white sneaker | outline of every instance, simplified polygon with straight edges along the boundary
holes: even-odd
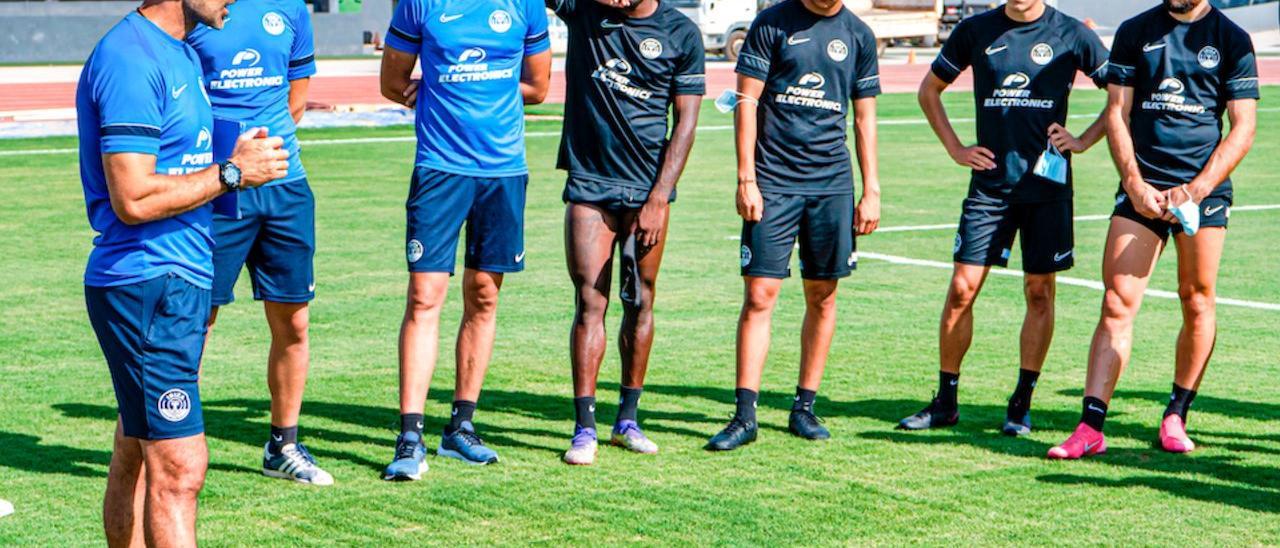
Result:
[[[563,459],[567,464],[574,465],[590,465],[594,463],[597,454],[598,444],[596,436],[596,432],[594,428],[578,428],[573,438],[571,448],[565,452]]]
[[[335,481],[330,474],[317,466],[316,462],[303,444],[288,444],[281,448],[280,453],[274,454],[269,450],[270,444],[264,447],[264,451],[262,472],[266,476],[275,478],[286,479],[302,483],[325,486],[332,485]]]

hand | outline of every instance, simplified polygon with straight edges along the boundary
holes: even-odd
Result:
[[[1051,144],[1061,152],[1081,153],[1087,150],[1085,143],[1070,133],[1066,128],[1055,122],[1049,128],[1048,133]]]
[[[403,99],[400,103],[409,108],[414,108],[417,100],[417,92],[420,86],[420,80],[416,79],[411,79],[403,92]]]
[[[751,179],[744,179],[739,182],[736,199],[738,213],[745,220],[749,222],[755,222],[761,220],[763,213],[763,198],[755,180]]]
[[[997,168],[994,153],[987,148],[975,145],[970,147],[962,147],[954,151],[948,151],[953,160],[960,165],[968,167],[978,171],[983,171]]]
[[[874,232],[878,227],[880,220],[880,199],[879,194],[869,193],[864,192],[863,196],[859,202],[855,210],[854,223],[857,235],[862,236],[868,235]]]
[[[636,236],[636,243],[645,249],[657,246],[662,240],[667,221],[669,208],[668,201],[665,196],[661,198],[651,197],[640,210],[632,226],[632,231]]]
[[[269,137],[267,128],[260,127],[251,129],[238,137],[232,154],[229,160],[241,171],[241,185],[250,188],[259,186],[268,182],[282,178],[288,174],[288,151],[282,148],[284,143],[282,137]]]
[[[1141,182],[1126,191],[1135,209],[1141,216],[1151,219],[1161,219],[1168,214],[1166,207],[1166,198],[1164,194],[1145,182]]]
[[[1177,222],[1177,218],[1171,211],[1189,201],[1199,203],[1191,193],[1188,185],[1181,186],[1168,189],[1160,193],[1164,199],[1165,207],[1162,218],[1170,223]]]

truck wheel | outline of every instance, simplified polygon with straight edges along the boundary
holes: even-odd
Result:
[[[730,33],[725,43],[724,54],[727,60],[731,62],[736,62],[746,37],[746,31],[739,29]]]

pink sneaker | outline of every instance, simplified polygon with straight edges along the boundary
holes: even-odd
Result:
[[[1106,442],[1102,433],[1081,422],[1071,436],[1060,445],[1052,448],[1048,452],[1047,457],[1051,459],[1079,459],[1084,456],[1089,456],[1106,453]]]
[[[1167,452],[1176,453],[1188,453],[1195,449],[1195,443],[1187,437],[1185,426],[1181,416],[1175,413],[1165,417],[1161,425],[1160,432],[1160,440],[1162,448]]]

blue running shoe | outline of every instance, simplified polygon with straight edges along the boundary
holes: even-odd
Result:
[[[486,447],[481,439],[475,433],[474,427],[471,422],[465,420],[456,431],[450,433],[446,430],[443,434],[436,454],[441,457],[455,458],[469,464],[478,465],[484,465],[498,462],[498,456],[496,452]]]
[[[397,438],[395,458],[384,470],[383,479],[389,481],[415,481],[421,479],[421,475],[428,470],[428,465],[425,461],[426,449],[418,432],[404,432]]]
[[[270,451],[270,442],[264,448],[262,471],[265,476],[275,478],[291,480],[296,482],[324,486],[332,485],[334,481],[333,477],[317,465],[315,459],[302,443],[284,445],[277,454]]]
[[[1006,419],[1002,427],[1002,433],[1006,435],[1016,437],[1029,435],[1031,431],[1031,423],[1030,414],[1028,410],[1020,419],[1007,415]]]

